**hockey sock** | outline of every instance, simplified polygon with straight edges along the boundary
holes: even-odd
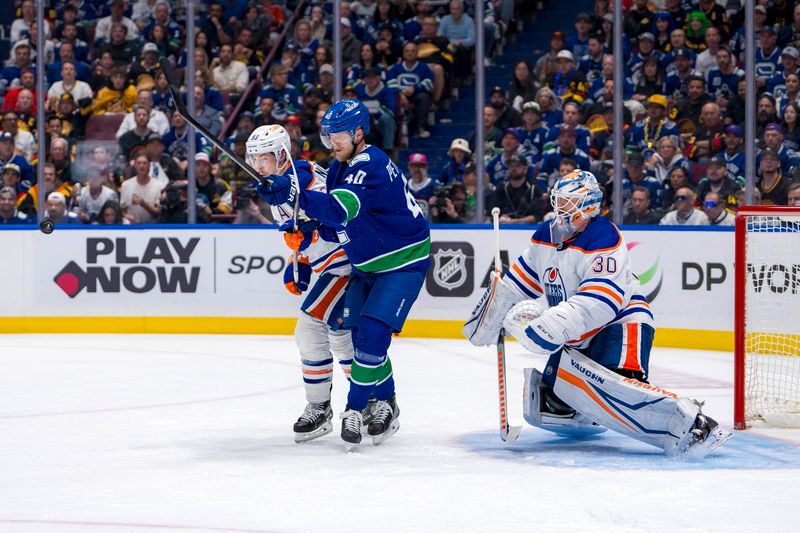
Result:
[[[379,401],[387,401],[395,392],[395,386],[394,382],[393,375],[389,375],[388,379],[381,383],[377,384],[375,388],[374,393],[375,398]]]
[[[358,328],[353,332],[355,336],[355,353],[352,365],[350,389],[348,396],[348,404],[351,408],[360,410],[366,407],[370,396],[374,394],[376,385],[386,383],[392,376],[392,369],[391,362],[386,355],[391,340],[392,328],[384,323],[370,317],[362,317]],[[387,385],[393,387],[393,379],[391,384]]]

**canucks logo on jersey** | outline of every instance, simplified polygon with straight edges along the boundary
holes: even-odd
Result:
[[[545,270],[544,277],[544,290],[549,306],[553,307],[564,301],[566,298],[566,289],[561,276],[557,268],[553,267],[550,267]]]

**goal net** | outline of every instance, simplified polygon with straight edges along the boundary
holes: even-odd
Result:
[[[751,207],[739,209],[736,222],[736,244],[735,353],[736,360],[734,421],[736,429],[744,429],[755,420],[773,426],[800,427],[800,208],[776,207]]]

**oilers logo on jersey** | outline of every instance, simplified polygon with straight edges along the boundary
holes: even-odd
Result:
[[[557,267],[550,267],[545,270],[544,280],[545,278],[544,288],[549,307],[554,307],[566,299],[566,289],[562,278]]]

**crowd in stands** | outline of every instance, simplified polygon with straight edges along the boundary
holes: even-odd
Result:
[[[459,90],[474,83],[475,1],[484,3],[483,33],[488,66],[538,4],[522,0],[360,0],[342,3],[342,19],[333,21],[331,2],[287,0],[202,1],[198,6],[194,80],[188,80],[184,4],[166,0],[51,0],[46,11],[45,48],[38,51],[34,0],[14,0],[17,17],[8,29],[10,51],[0,71],[0,174],[0,223],[31,223],[39,219],[37,169],[42,164],[47,214],[58,224],[113,224],[178,223],[187,221],[188,126],[178,113],[159,65],[159,56],[171,57],[180,69],[184,91],[194,91],[196,118],[243,158],[248,135],[259,125],[281,123],[293,139],[293,155],[326,164],[331,160],[319,137],[319,122],[334,96],[333,23],[342,28],[343,96],[363,100],[373,117],[368,141],[398,158],[399,149],[430,137],[435,115],[444,119]],[[575,15],[573,32],[553,32],[543,56],[518,58],[506,87],[489,88],[483,115],[485,161],[476,161],[475,131],[446,140],[448,161],[443,168],[428,168],[430,155],[417,150],[404,162],[409,188],[433,223],[482,222],[493,206],[500,206],[503,224],[537,223],[551,215],[548,191],[557,179],[574,169],[593,170],[605,191],[604,215],[610,216],[614,177],[621,172],[625,224],[729,225],[743,200],[745,99],[756,98],[756,203],[800,206],[800,6],[789,0],[758,0],[755,7],[757,96],[745,94],[743,2],[706,0],[626,0],[623,50],[613,51],[611,1],[596,0],[593,11]],[[198,223],[272,224],[271,213],[250,187],[248,174],[195,133],[196,214]],[[613,164],[613,97],[619,85],[624,99],[625,162],[620,169]],[[46,62],[45,124],[37,124],[36,61]],[[485,213],[477,213],[477,165],[484,169]],[[47,160],[38,161],[38,128],[44,128]],[[613,80],[616,60],[624,61],[624,80]],[[240,99],[242,112],[225,127]]]

